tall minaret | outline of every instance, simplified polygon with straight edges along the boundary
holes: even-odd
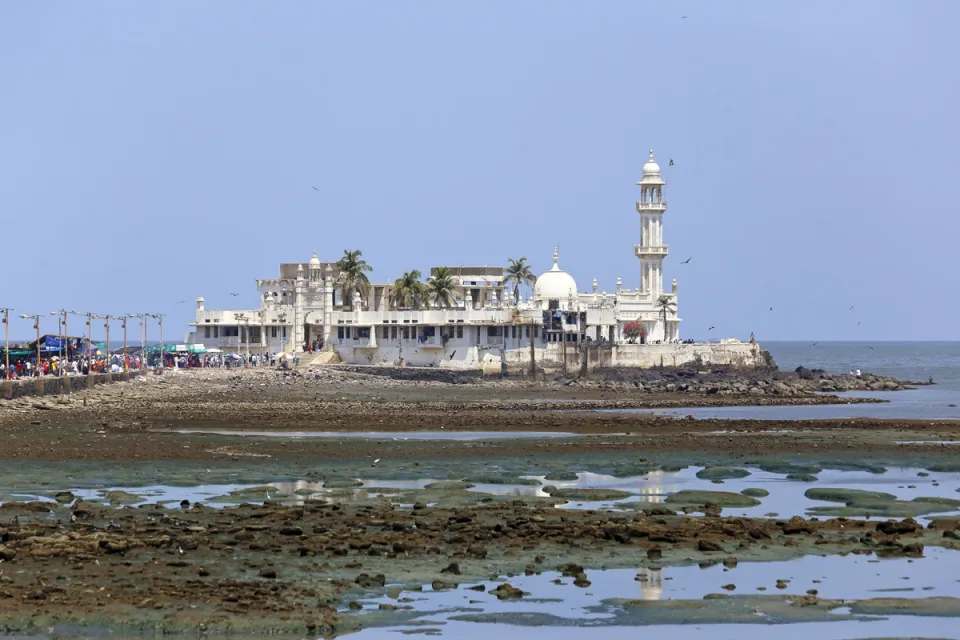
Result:
[[[663,261],[669,251],[667,245],[663,244],[662,219],[668,205],[662,196],[662,190],[665,183],[660,176],[660,167],[655,161],[652,149],[648,161],[644,165],[642,179],[635,184],[641,187],[640,199],[636,204],[637,211],[640,215],[641,227],[641,242],[635,246],[635,254],[640,260],[640,292],[654,300],[663,292]]]

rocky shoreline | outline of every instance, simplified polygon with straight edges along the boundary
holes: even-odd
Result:
[[[512,594],[496,576],[558,570],[578,587],[590,586],[591,567],[659,567],[688,564],[736,566],[738,562],[792,558],[808,554],[877,554],[886,557],[922,557],[927,546],[960,549],[960,521],[936,519],[926,528],[911,520],[874,522],[866,521],[721,517],[719,505],[701,504],[702,518],[679,515],[671,508],[653,507],[635,514],[589,511],[563,511],[515,499],[457,508],[436,508],[418,504],[406,509],[387,504],[365,506],[310,503],[297,507],[269,504],[216,509],[185,503],[174,509],[155,505],[119,510],[79,501],[66,506],[40,502],[0,505],[0,560],[6,569],[0,577],[0,623],[7,632],[26,633],[49,624],[112,624],[128,631],[183,634],[253,633],[333,635],[348,632],[376,619],[353,616],[357,598],[389,592],[396,605],[381,605],[382,611],[403,611],[403,593],[418,593],[426,583],[436,590],[476,588],[495,593]]]

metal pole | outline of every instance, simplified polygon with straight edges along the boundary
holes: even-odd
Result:
[[[5,365],[4,376],[7,380],[11,378],[10,371],[9,342],[9,311],[12,309],[5,308],[0,309],[3,313],[3,322],[5,330]]]
[[[127,319],[126,315],[121,317],[122,322],[123,336],[123,367],[124,373],[128,371],[127,343]]]
[[[42,369],[40,361],[40,327],[39,322],[40,316],[38,314],[34,316],[35,321],[36,337],[37,365],[37,378],[41,377],[42,373]]]

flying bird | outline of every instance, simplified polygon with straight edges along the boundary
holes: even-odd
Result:
[[[687,16],[683,15],[685,16],[681,16],[681,19],[687,19]]]
[[[769,311],[773,311],[773,307],[771,307],[770,306]]]
[[[868,347],[870,350],[874,350],[875,351],[874,347],[870,345],[868,345]]]
[[[688,264],[692,259],[692,257],[686,260],[681,262],[680,264]]]
[[[818,342],[813,342],[811,346],[817,346],[818,344]]]
[[[857,326],[860,326],[861,325],[861,321],[858,321]]]
[[[240,293],[235,293],[231,292],[230,295],[235,297],[240,295],[238,294]]]
[[[851,305],[849,308],[849,310],[853,310],[855,305]]]
[[[710,331],[714,329],[715,327],[716,326],[712,326],[708,328],[708,331]]]
[[[179,301],[175,304],[182,304],[188,302],[185,300],[180,300],[182,301]]]
[[[313,186],[312,188],[314,189],[312,190],[319,191],[319,189],[317,187]]]
[[[673,159],[670,159],[669,161],[669,165],[667,166],[674,166],[674,162]]]

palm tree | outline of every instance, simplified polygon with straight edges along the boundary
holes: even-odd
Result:
[[[340,288],[344,305],[352,307],[354,293],[359,290],[361,294],[361,298],[368,295],[371,285],[366,273],[374,270],[362,257],[362,251],[358,250],[350,251],[344,249],[344,256],[335,264],[338,271],[337,284]]]
[[[519,304],[519,287],[523,284],[534,285],[536,281],[536,277],[533,273],[530,265],[526,263],[526,257],[522,257],[516,260],[508,257],[508,264],[504,269],[505,276],[504,281],[505,285],[513,284],[513,295],[515,304]]]
[[[675,310],[676,305],[671,296],[662,293],[658,298],[655,304],[655,307],[660,310],[663,318],[663,340],[667,341],[667,316],[669,311]]]
[[[439,306],[446,307],[452,307],[456,301],[455,292],[458,284],[451,269],[447,267],[438,267],[428,280],[426,286],[429,301]]]
[[[426,289],[424,285],[420,280],[422,273],[416,269],[405,273],[395,281],[391,293],[391,298],[396,308],[409,308],[418,309],[423,301],[426,299]]]

